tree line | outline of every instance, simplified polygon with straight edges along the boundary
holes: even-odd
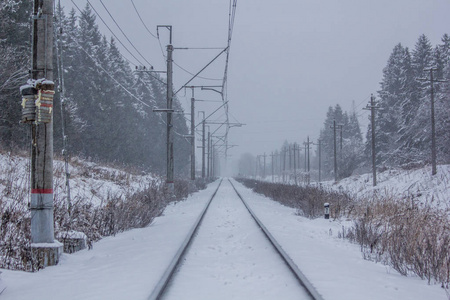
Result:
[[[153,113],[152,107],[166,108],[166,88],[165,79],[154,73],[135,72],[121,53],[114,38],[109,39],[100,33],[95,16],[88,3],[79,14],[73,8],[67,15],[62,8],[60,15],[57,7],[55,14],[55,52],[62,56],[64,83],[62,87],[57,66],[61,63],[54,54],[54,80],[56,85],[64,89],[63,109],[69,154],[100,161],[133,166],[145,171],[163,173],[165,169],[166,147],[166,116]],[[0,104],[2,108],[0,119],[0,146],[7,150],[27,149],[30,142],[29,127],[19,123],[21,112],[21,97],[19,89],[29,79],[32,1],[16,0],[7,0],[0,3]],[[187,134],[188,130],[183,114],[173,114],[175,132],[175,167],[179,173],[187,171],[189,162],[189,143],[182,136]],[[61,88],[55,94],[54,111],[54,140],[55,154],[62,150],[63,145],[61,107]],[[179,101],[174,99],[173,108],[177,111],[183,111]]]
[[[375,137],[376,161],[379,170],[395,167],[407,169],[429,165],[431,161],[431,99],[430,68],[434,68],[433,77],[442,82],[435,82],[434,86],[437,164],[450,164],[450,82],[450,37],[444,33],[440,44],[433,47],[425,35],[420,36],[412,50],[399,43],[393,48],[383,72],[380,89],[376,94]],[[358,119],[357,111],[346,112],[337,104],[333,107],[329,107],[318,140],[314,141],[315,146],[320,143],[320,162],[322,179],[332,179],[334,175],[334,149],[336,141],[337,178],[347,177],[356,172],[370,172],[371,162],[372,126],[369,122],[364,138]],[[274,150],[273,155],[279,159],[274,161],[276,175],[293,169],[292,149],[296,148],[295,143],[285,141],[279,150]],[[254,176],[258,171],[258,176],[262,175],[261,159],[247,153],[241,157],[239,164],[239,174]],[[306,178],[312,176],[318,180],[319,147],[315,147],[315,151],[310,150],[311,172],[305,166]],[[297,169],[302,169],[306,159],[299,155],[296,160],[303,159],[297,163]],[[266,176],[270,174],[272,160],[268,159],[266,169]],[[307,146],[300,144],[299,149],[304,153]]]

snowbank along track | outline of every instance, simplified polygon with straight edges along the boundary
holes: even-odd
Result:
[[[214,192],[189,231],[186,237],[158,283],[157,284],[148,299],[161,299],[165,294],[168,289],[169,283],[174,277],[188,251],[189,248],[192,243],[206,213],[211,203],[221,186],[223,180],[221,180]],[[309,299],[316,300],[323,300],[322,296],[320,295],[294,262],[282,248],[272,235],[258,218],[230,180],[228,180],[237,195],[261,230],[276,252],[289,269],[292,274],[304,290]]]

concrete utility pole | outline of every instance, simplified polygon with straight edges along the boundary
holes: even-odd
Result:
[[[264,157],[264,162],[263,175],[263,179],[267,178],[266,177],[266,154],[264,151],[263,159]]]
[[[285,149],[287,148],[283,149],[283,177],[282,175],[283,179],[283,184],[286,180],[286,157],[287,149]]]
[[[271,170],[272,180],[272,184],[274,181],[274,153],[272,152],[270,156],[271,156]]]
[[[167,45],[167,90],[166,95],[167,101],[167,105],[166,109],[160,110],[167,113],[167,168],[167,174],[166,183],[169,191],[174,192],[174,162],[173,139],[173,126],[172,121],[173,105],[173,61],[172,57],[173,53],[172,36],[172,25],[158,25],[156,30],[159,38],[159,28],[164,28],[168,29],[170,34],[169,41],[169,45]]]
[[[290,182],[293,176],[293,171],[292,173],[293,167],[293,146],[289,145],[289,182]]]
[[[191,108],[191,157],[191,180],[195,180],[195,131],[195,106],[194,89],[192,88]]]
[[[34,0],[33,28],[32,55],[32,79],[38,80],[44,79],[40,86],[35,87],[38,94],[36,105],[36,122],[31,125],[32,135],[31,160],[31,242],[32,254],[45,266],[57,265],[63,246],[54,240],[53,211],[53,116],[52,112],[54,88],[53,77],[53,0]],[[47,107],[49,115],[45,121],[40,121],[41,110]],[[48,104],[43,103],[47,97]]]
[[[202,178],[205,178],[205,142],[205,112],[203,111],[198,112],[203,114],[202,127],[202,163]]]
[[[258,155],[255,160],[255,177],[253,178],[257,179],[258,171]]]
[[[212,139],[210,143],[208,140],[209,146],[208,144],[207,162],[207,178],[211,178],[214,177],[214,161],[213,154],[214,156],[213,150]]]
[[[257,175],[258,177],[259,173],[261,173],[260,169],[261,169],[260,159],[261,155],[257,155]]]
[[[373,186],[377,185],[376,164],[376,150],[375,145],[376,147],[375,136],[375,110],[378,109],[377,104],[375,101],[375,98],[372,93],[371,97],[370,104],[369,106],[368,104],[366,108],[363,109],[372,111],[371,112],[371,132],[372,146],[371,144],[372,150],[372,159],[373,179]]]
[[[420,78],[420,80],[424,81],[428,81],[430,82],[431,92],[431,138],[432,146],[431,144],[432,156],[432,175],[436,175],[437,173],[436,160],[436,147],[435,126],[435,114],[434,87],[434,82],[447,82],[447,80],[442,80],[434,79],[433,75],[433,71],[437,71],[439,69],[435,68],[427,68],[429,69],[424,69],[424,71],[429,71],[430,73],[430,78]]]
[[[209,130],[208,131],[208,139],[207,146],[208,150],[207,157],[207,177],[209,178],[213,172],[212,171],[212,164],[213,166],[212,159],[213,159],[211,153],[212,155],[212,149],[211,134]]]
[[[298,184],[297,179],[297,171],[296,154],[296,150],[297,146],[296,143],[294,143],[293,148],[293,158],[294,162],[293,160],[294,166],[294,180],[296,186]]]
[[[174,191],[174,163],[173,140],[173,131],[172,116],[172,112],[168,111],[167,114],[167,185],[170,191]],[[173,74],[172,65],[173,61],[172,59],[173,47],[170,43],[167,47],[167,109],[172,111],[173,107],[172,105],[173,101],[173,80],[172,78]]]

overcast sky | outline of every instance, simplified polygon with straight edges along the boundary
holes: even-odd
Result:
[[[237,160],[242,153],[249,152],[255,155],[272,152],[280,147],[285,139],[291,142],[303,142],[308,135],[313,139],[317,139],[329,106],[339,104],[350,113],[354,102],[365,135],[368,113],[362,109],[368,101],[371,93],[376,94],[382,77],[382,71],[394,46],[399,43],[413,49],[419,35],[425,34],[434,46],[439,43],[443,33],[450,33],[450,1],[446,0],[257,0],[238,0],[234,31],[231,47],[228,83],[228,96],[231,119],[247,124],[240,128],[232,128],[230,132],[230,144],[240,145],[229,152]],[[227,42],[229,0],[133,0],[148,28],[156,35],[156,25],[173,25],[173,47],[225,47]],[[102,0],[110,12],[136,47],[156,69],[163,70],[165,65],[159,41],[150,35],[140,21],[130,0]],[[174,50],[174,61],[194,74],[221,51],[216,49],[208,50]],[[92,4],[118,37],[132,50],[99,1],[91,0]],[[212,79],[223,77],[224,58],[217,60],[202,76]],[[174,82],[177,90],[192,76],[179,68],[174,66]],[[218,93],[197,90],[195,95],[197,99],[218,100]],[[197,102],[197,109],[212,112],[219,103]],[[182,91],[177,95],[188,113],[189,109],[190,90],[187,94]],[[163,50],[169,41],[168,31],[161,30],[159,35]],[[220,81],[201,79],[192,82],[199,85],[218,85]],[[110,33],[97,17],[102,32],[109,37]],[[67,10],[73,6],[71,0],[61,0]],[[86,0],[73,0],[82,9],[86,4]],[[138,64],[124,49],[123,54]],[[219,113],[216,120],[224,120]]]

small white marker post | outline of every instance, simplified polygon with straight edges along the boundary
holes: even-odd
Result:
[[[329,208],[330,204],[328,203],[324,203],[324,217],[325,219],[329,219]]]

